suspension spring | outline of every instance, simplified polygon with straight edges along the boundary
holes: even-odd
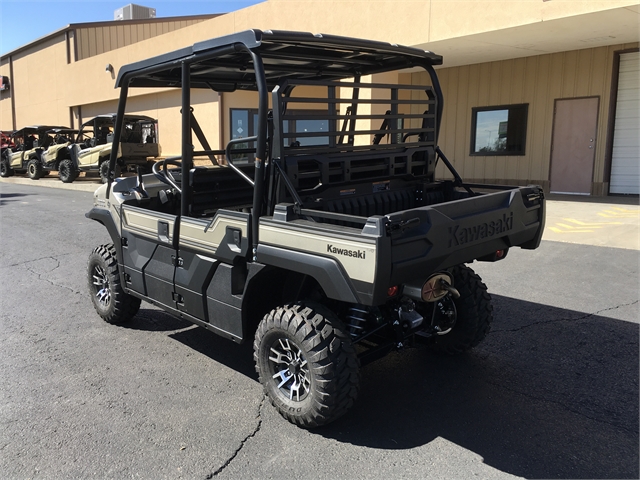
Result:
[[[355,339],[359,337],[363,334],[365,329],[364,326],[367,321],[369,313],[364,307],[358,306],[349,307],[349,311],[347,317],[347,324],[351,337]]]

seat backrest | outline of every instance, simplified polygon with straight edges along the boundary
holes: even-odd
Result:
[[[251,207],[253,200],[253,187],[230,167],[221,166],[217,167],[195,167],[190,171],[189,180],[192,191],[191,204],[189,210],[191,216],[198,217],[209,215],[221,208],[242,208]],[[255,168],[253,164],[237,166],[250,178],[254,177]]]

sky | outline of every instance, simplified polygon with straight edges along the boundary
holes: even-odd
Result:
[[[39,0],[0,0],[0,54],[3,54],[64,27],[71,23],[80,23],[106,21],[113,21],[115,10],[131,3],[148,7],[155,8],[157,17],[164,17],[222,13],[233,11],[258,3],[263,0],[124,0],[118,1],[92,0],[43,1]]]

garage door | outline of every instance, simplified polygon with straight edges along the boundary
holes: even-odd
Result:
[[[640,129],[640,52],[620,54],[619,79],[616,110],[610,185],[610,193],[623,194],[640,194],[640,141],[638,133]]]

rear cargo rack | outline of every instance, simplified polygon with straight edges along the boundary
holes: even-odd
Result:
[[[435,164],[437,99],[432,87],[362,82],[357,78],[352,81],[333,81],[287,80],[273,89],[272,96],[274,131],[272,157],[280,161],[292,185],[299,193],[315,189],[321,185],[370,180],[405,175],[420,177],[432,175]],[[289,124],[300,127],[288,129]]]

